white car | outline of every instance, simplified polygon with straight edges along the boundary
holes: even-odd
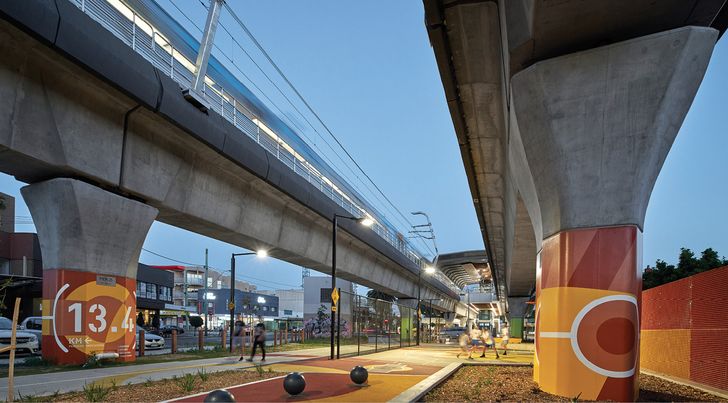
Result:
[[[165,344],[165,340],[161,336],[150,333],[145,331],[145,350],[158,349],[164,348]],[[137,337],[136,349],[139,350],[139,341],[140,335],[138,328],[136,333]]]
[[[16,331],[16,352],[21,351],[28,352],[35,355],[39,350],[38,338],[34,334],[22,331]],[[11,344],[12,329],[12,321],[4,317],[0,317],[0,348],[8,346]]]
[[[38,341],[39,349],[42,349],[42,318],[38,316],[25,318],[20,324],[20,329],[24,332],[30,333],[35,335]]]

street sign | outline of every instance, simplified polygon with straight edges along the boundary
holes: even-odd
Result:
[[[337,307],[336,305],[332,305],[331,310],[332,312],[336,312],[337,311]]]
[[[339,292],[337,288],[336,288],[332,291],[331,296],[331,297],[334,306],[338,305],[338,301],[340,297],[339,294]]]
[[[235,308],[235,303],[233,302],[229,302],[228,305],[228,310],[234,310]]]

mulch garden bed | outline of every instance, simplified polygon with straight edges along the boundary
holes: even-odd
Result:
[[[432,402],[533,401],[575,401],[572,399],[553,395],[540,391],[537,384],[532,380],[532,367],[478,366],[465,366],[456,372],[453,376],[431,391],[424,397],[423,401]],[[691,387],[681,385],[652,376],[641,374],[640,379],[640,389],[639,401],[727,401],[714,395],[706,393]]]
[[[107,383],[103,384],[88,384],[83,392],[76,392],[43,397],[23,396],[19,401],[84,402],[102,401],[107,402],[157,402],[209,391],[280,376],[286,374],[262,369],[260,370],[234,370],[210,373],[199,372],[186,376],[156,381],[149,381],[139,384],[116,385]]]

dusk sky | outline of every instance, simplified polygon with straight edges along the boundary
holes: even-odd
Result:
[[[228,2],[291,81],[368,174],[405,215],[418,210],[429,213],[436,233],[440,253],[484,248],[435,60],[425,29],[422,2],[418,0],[346,2],[336,1],[270,1],[260,2],[229,0]],[[717,45],[703,83],[658,179],[648,208],[643,237],[643,266],[662,259],[675,263],[680,247],[688,247],[697,253],[711,246],[722,255],[728,255],[728,157],[728,120],[724,117],[728,84],[728,46],[723,38]],[[211,267],[228,268],[230,254],[240,248],[155,222],[145,244],[146,249],[185,262],[199,264],[204,262],[204,249],[209,247]],[[301,283],[301,268],[273,259],[262,260],[252,257],[239,259],[240,277],[265,289],[298,287]],[[22,218],[30,215],[19,194],[21,183],[6,175],[0,174],[0,190],[17,198],[17,216]],[[204,26],[205,10],[197,0],[184,0],[176,3],[197,25]],[[201,35],[167,0],[157,0],[195,36]],[[232,49],[242,65],[244,56],[236,49],[223,31],[216,39],[223,50]],[[292,119],[301,124],[301,118],[275,94],[269,94]],[[143,251],[141,261],[148,264],[176,264]],[[263,88],[272,87],[249,64],[243,68]],[[223,14],[223,22],[234,33],[234,22]],[[17,231],[33,232],[33,225],[20,224]],[[324,139],[312,135],[317,147],[324,148]],[[270,66],[264,67],[268,74],[275,74]],[[417,224],[423,223],[414,216],[411,221]]]

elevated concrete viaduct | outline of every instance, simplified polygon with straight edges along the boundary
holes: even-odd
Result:
[[[185,100],[178,85],[66,0],[32,0],[0,3],[0,128],[0,170],[30,184],[22,190],[38,230],[44,262],[44,356],[60,363],[81,362],[96,351],[117,352],[122,359],[133,359],[136,262],[149,227],[155,219],[249,249],[267,248],[271,256],[327,273],[331,267],[331,217],[345,211],[214,112],[205,114]],[[343,220],[337,250],[339,276],[399,297],[416,297],[419,267],[370,230]],[[459,297],[452,289],[434,280],[424,279],[422,297],[443,299],[437,303],[442,310],[456,311]],[[46,346],[58,347],[49,354]]]
[[[652,187],[699,86],[716,41],[728,23],[728,7],[723,0],[667,1],[586,1],[510,0],[504,1],[424,0],[426,24],[439,68],[500,300],[515,303],[534,290],[536,294],[536,360],[533,376],[543,390],[568,397],[579,396],[586,399],[632,400],[638,391],[639,295],[641,288],[641,233]]]

